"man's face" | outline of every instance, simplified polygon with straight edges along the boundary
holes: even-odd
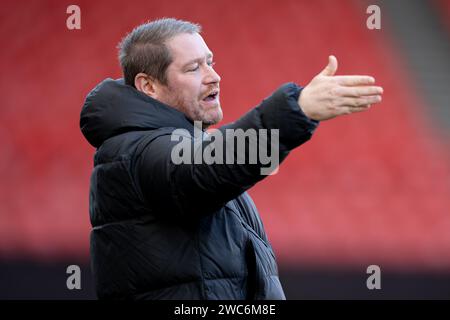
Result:
[[[176,36],[169,40],[166,44],[171,53],[173,62],[169,66],[167,70],[167,86],[163,86],[158,96],[158,99],[186,114],[188,118],[194,121],[202,121],[204,127],[218,123],[222,120],[223,115],[219,99],[219,83],[221,79],[219,75],[213,70],[213,56],[202,37],[198,33],[192,34],[185,33]]]

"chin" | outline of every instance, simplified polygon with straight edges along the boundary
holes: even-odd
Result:
[[[221,109],[219,105],[218,109],[213,112],[211,112],[203,117],[203,119],[201,120],[204,126],[209,126],[214,125],[220,122],[223,118],[223,114]]]
[[[211,124],[215,124],[213,125],[220,123],[222,121],[223,117],[222,111],[220,110],[216,116],[212,119]]]

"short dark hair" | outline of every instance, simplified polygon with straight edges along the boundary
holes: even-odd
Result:
[[[201,33],[201,26],[187,21],[179,20],[172,18],[165,18],[145,23],[135,28],[121,40],[118,46],[119,50],[119,59],[126,85],[134,86],[134,80],[137,74],[143,72],[163,84],[167,84],[166,70],[172,61],[170,52],[165,43],[168,40],[179,34],[186,33]]]

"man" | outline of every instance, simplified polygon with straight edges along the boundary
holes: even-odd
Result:
[[[224,139],[209,139],[210,133],[195,134],[194,122],[201,123],[203,130],[223,119],[220,98],[220,77],[213,69],[213,56],[200,34],[200,27],[192,23],[173,19],[163,19],[140,25],[124,38],[120,45],[120,60],[125,80],[104,80],[87,97],[81,113],[80,127],[87,140],[96,148],[90,191],[91,245],[92,266],[98,298],[122,299],[286,299],[279,279],[275,258],[256,208],[246,191],[266,176],[261,173],[262,161],[238,161],[243,155],[231,148],[236,136],[227,136],[227,131],[270,130],[277,133],[264,139],[259,134],[245,141],[245,160],[250,156],[250,147],[257,142],[261,150],[276,144],[276,155],[280,162],[296,147],[309,140],[319,122],[341,115],[367,110],[370,105],[381,101],[382,88],[374,85],[374,78],[366,76],[334,76],[338,61],[331,55],[328,64],[304,89],[292,83],[283,85],[256,107],[235,122],[217,129]],[[187,156],[188,161],[174,163],[174,152],[181,138],[188,140],[193,152]],[[218,162],[195,161],[195,157],[210,146],[225,150]],[[181,137],[173,132],[182,129],[187,133]]]

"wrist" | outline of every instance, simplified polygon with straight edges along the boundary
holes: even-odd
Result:
[[[307,97],[307,87],[306,87],[301,90],[298,100],[298,105],[300,109],[307,118],[313,119],[311,116],[311,115],[307,106],[308,106]]]

